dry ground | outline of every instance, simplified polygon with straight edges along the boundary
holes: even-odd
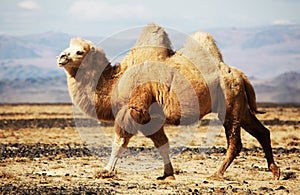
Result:
[[[216,181],[208,178],[219,166],[225,155],[226,141],[224,131],[219,124],[213,123],[214,115],[209,116],[198,125],[193,127],[167,127],[166,131],[171,141],[172,153],[172,161],[175,167],[176,181],[159,181],[155,178],[162,175],[162,163],[155,149],[153,149],[151,141],[141,135],[134,137],[130,143],[127,151],[118,163],[118,174],[112,178],[100,179],[93,176],[108,162],[111,141],[113,136],[112,125],[108,123],[99,124],[74,111],[73,105],[0,105],[0,194],[47,194],[51,193],[60,194],[172,194],[300,194],[300,188],[300,134],[300,106],[260,105],[260,109],[266,111],[266,114],[258,115],[259,119],[270,129],[273,149],[277,164],[281,167],[282,173],[280,180],[273,180],[272,173],[267,170],[267,164],[262,151],[257,141],[248,134],[243,131],[242,136],[244,149],[227,171],[223,180]]]

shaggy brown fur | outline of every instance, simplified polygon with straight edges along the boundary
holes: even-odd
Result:
[[[269,131],[258,121],[253,113],[253,107],[248,100],[250,95],[255,95],[246,92],[245,80],[239,71],[231,71],[230,66],[222,66],[217,59],[211,58],[203,47],[192,38],[188,39],[182,49],[174,53],[171,48],[170,40],[162,28],[151,23],[143,31],[135,46],[117,68],[111,66],[102,49],[96,48],[90,43],[79,38],[71,40],[70,47],[63,51],[58,58],[58,65],[64,67],[67,73],[69,91],[74,103],[90,116],[102,120],[115,120],[115,137],[109,162],[104,172],[113,171],[119,157],[125,150],[131,137],[139,130],[153,141],[164,161],[164,175],[158,179],[174,179],[172,164],[169,158],[169,143],[163,129],[165,123],[177,125],[181,124],[186,125],[194,123],[211,111],[218,111],[213,109],[222,105],[220,98],[226,97],[223,103],[226,108],[218,114],[224,119],[224,124],[228,145],[226,157],[216,176],[222,175],[241,149],[240,127],[244,128],[260,142],[264,149],[269,166],[275,177],[279,179],[279,168],[274,164],[270,143]]]

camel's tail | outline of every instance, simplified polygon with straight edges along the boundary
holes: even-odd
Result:
[[[246,75],[244,73],[240,72],[243,79],[246,93],[248,104],[250,108],[250,110],[254,113],[258,114],[262,114],[265,113],[265,112],[257,110],[256,97],[256,95],[253,87]]]

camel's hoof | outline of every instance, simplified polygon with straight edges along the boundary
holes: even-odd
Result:
[[[172,175],[164,176],[166,175],[159,177],[158,176],[157,180],[175,180],[175,179],[174,175]]]
[[[115,178],[117,173],[118,172],[110,170],[104,169],[99,171],[98,171],[95,173],[94,178],[99,179],[99,178],[103,179],[108,178]]]
[[[273,174],[275,180],[279,180],[280,176],[280,168],[275,165],[276,164],[271,164],[270,167],[269,167]]]

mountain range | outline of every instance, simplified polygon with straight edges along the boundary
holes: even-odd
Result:
[[[222,53],[225,62],[240,69],[248,75],[254,86],[257,94],[257,100],[260,102],[300,102],[300,25],[273,25],[253,28],[233,28],[211,29],[204,30],[213,34]],[[68,46],[70,38],[77,36],[64,33],[46,32],[47,33],[29,35],[15,36],[4,34],[0,35],[0,103],[37,102],[37,103],[46,102],[54,103],[59,102],[70,102],[64,71],[56,66],[56,60],[55,56]],[[119,61],[133,44],[138,36],[121,36],[117,34],[112,36],[108,39],[98,36],[87,36],[83,38],[93,41],[98,46],[103,47],[106,52],[108,57],[114,61]],[[185,36],[177,37],[166,29],[170,36],[171,40],[174,44],[174,49],[179,49],[181,44],[185,42]]]

